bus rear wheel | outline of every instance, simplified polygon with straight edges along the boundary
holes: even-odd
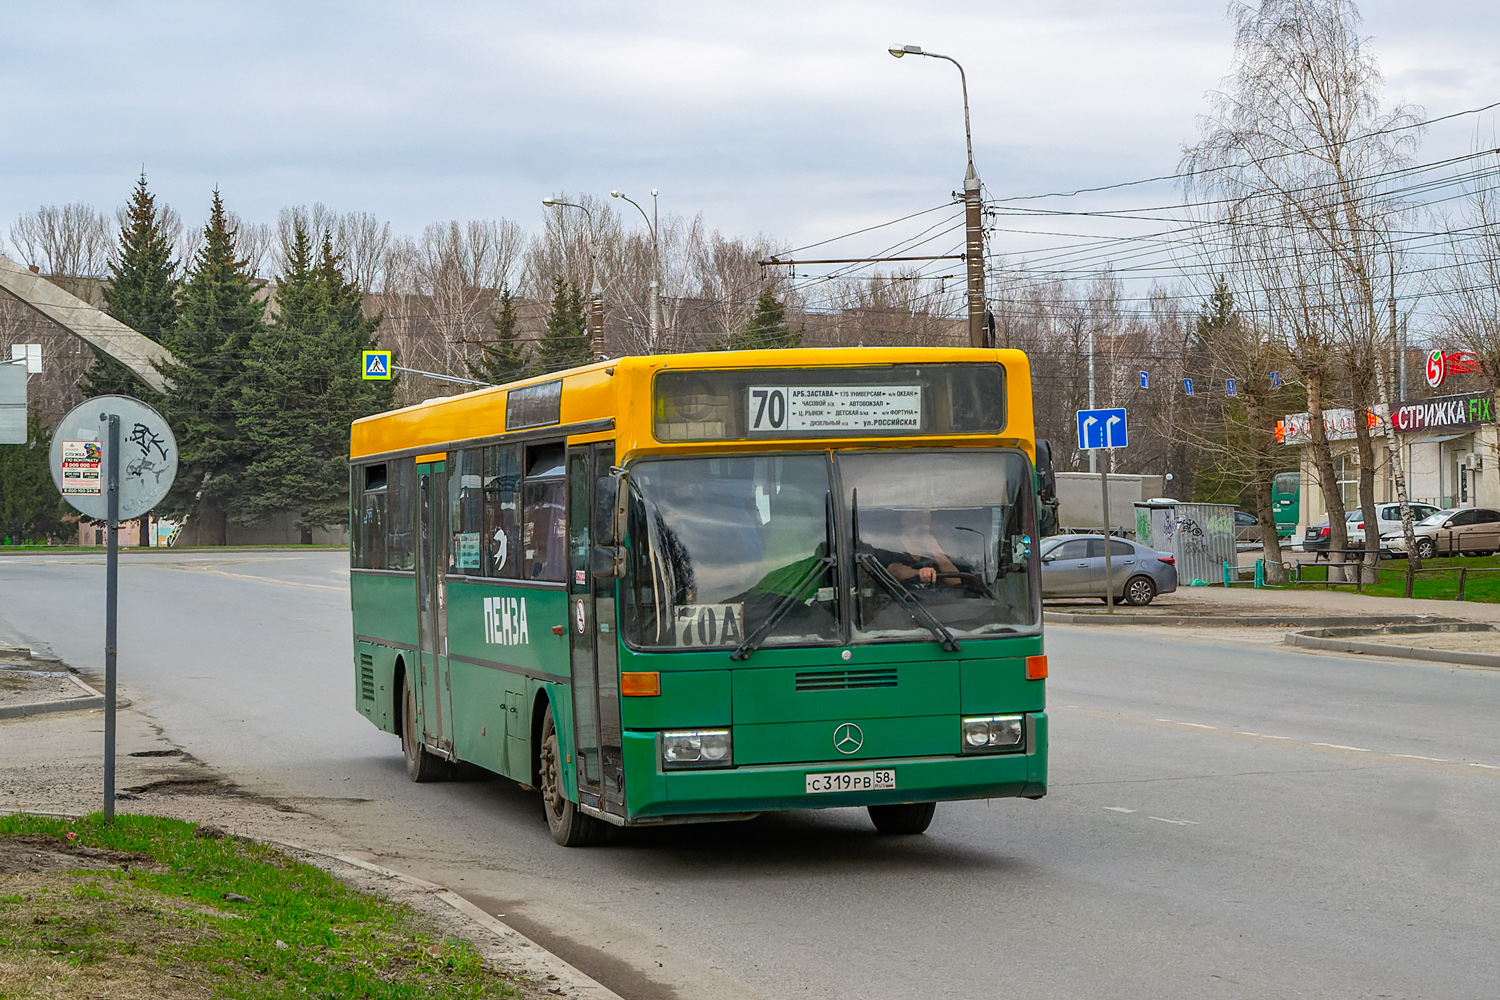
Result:
[[[414,782],[423,783],[444,780],[449,776],[450,770],[448,763],[429,751],[425,746],[416,710],[415,693],[408,674],[403,674],[401,741],[408,775]]]
[[[929,826],[935,814],[935,802],[889,805],[874,805],[867,807],[870,818],[879,833],[887,835],[912,835],[924,833]]]
[[[548,704],[543,719],[540,755],[540,789],[544,811],[551,835],[557,844],[567,847],[589,846],[602,840],[607,830],[605,824],[593,817],[584,814],[575,803],[567,799],[562,783],[562,765],[556,728],[552,708]]]

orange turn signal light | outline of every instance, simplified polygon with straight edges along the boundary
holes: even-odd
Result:
[[[1048,678],[1048,659],[1046,654],[1027,656],[1025,663],[1025,677],[1029,680],[1039,680]]]
[[[654,697],[660,695],[660,672],[622,672],[620,676],[620,692],[623,697]]]

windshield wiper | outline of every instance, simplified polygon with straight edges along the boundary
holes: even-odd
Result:
[[[812,563],[807,570],[789,590],[778,597],[769,614],[755,630],[747,635],[743,642],[731,653],[731,659],[737,661],[747,659],[781,619],[800,602],[809,585],[834,565],[833,556],[825,555]]]
[[[940,641],[943,649],[950,652],[957,652],[962,648],[949,629],[933,616],[922,601],[891,574],[871,553],[862,552],[856,554],[856,561],[863,567],[922,624]]]
[[[932,615],[923,602],[891,574],[871,553],[860,551],[857,488],[851,494],[851,537],[856,563],[863,567],[922,624],[939,640],[944,650],[950,652],[960,652],[960,645],[948,628]]]
[[[832,501],[830,492],[825,495],[825,555],[812,563],[807,570],[788,591],[778,597],[769,614],[756,629],[748,634],[742,642],[731,654],[731,660],[739,661],[747,659],[759,646],[779,621],[801,600],[809,585],[835,565],[832,535]]]

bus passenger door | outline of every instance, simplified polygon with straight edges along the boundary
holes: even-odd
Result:
[[[425,742],[441,756],[452,757],[453,739],[450,683],[448,674],[446,596],[445,578],[450,546],[447,525],[447,476],[444,462],[418,464],[419,492],[419,541],[417,549],[417,564],[420,680],[417,698],[421,707]]]
[[[613,815],[624,817],[623,763],[614,584],[594,581],[591,572],[592,542],[590,524],[595,480],[608,475],[614,460],[613,442],[571,447],[568,451],[568,504],[570,639],[575,754],[580,802]]]

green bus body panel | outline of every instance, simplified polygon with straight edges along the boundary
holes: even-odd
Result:
[[[694,671],[663,671],[661,678],[661,695],[653,697],[621,697],[622,721],[625,729],[678,729],[728,726],[733,722],[731,704],[731,670],[718,669]],[[647,666],[636,659],[631,669],[641,669]]]
[[[353,573],[350,580],[351,604],[355,634],[383,641],[398,648],[415,648],[417,644],[416,582],[414,573],[399,575]]]
[[[959,670],[956,662],[926,662],[896,664],[884,669],[894,672],[895,685],[826,690],[797,690],[798,675],[818,681],[832,678],[836,683],[843,675],[843,668],[823,665],[793,668],[748,669],[742,665],[731,671],[736,728],[745,725],[908,717],[958,712],[959,701]],[[882,682],[892,675],[881,673]]]
[[[736,765],[795,763],[815,763],[841,767],[853,762],[957,754],[960,750],[960,722],[956,711],[948,714],[933,716],[870,718],[853,713],[838,717],[839,721],[825,721],[736,725],[733,730],[733,757]],[[833,733],[845,721],[859,726],[863,736],[862,746],[852,754],[840,754],[833,747]]]
[[[394,679],[396,661],[401,651],[393,647],[367,642],[355,641],[356,668],[354,697],[356,708],[381,730],[394,733],[396,729],[395,708],[397,696]]]
[[[551,629],[569,622],[567,594],[560,588],[508,586],[502,582],[490,583],[450,580],[447,585],[448,656],[485,660],[526,675],[546,674],[548,679],[569,677],[569,650],[567,634],[555,635]],[[486,598],[492,602],[487,626]],[[525,635],[519,634],[524,610]]]
[[[746,766],[716,770],[662,772],[656,762],[656,741],[651,733],[626,733],[627,802],[633,820],[729,812],[748,812],[997,797],[1039,796],[1045,793],[1045,715],[1036,715],[1029,720],[1035,727],[1037,752],[1006,754],[859,760],[815,765],[797,764]],[[869,769],[890,767],[896,771],[897,789],[843,793],[806,794],[805,775],[810,772]]]

